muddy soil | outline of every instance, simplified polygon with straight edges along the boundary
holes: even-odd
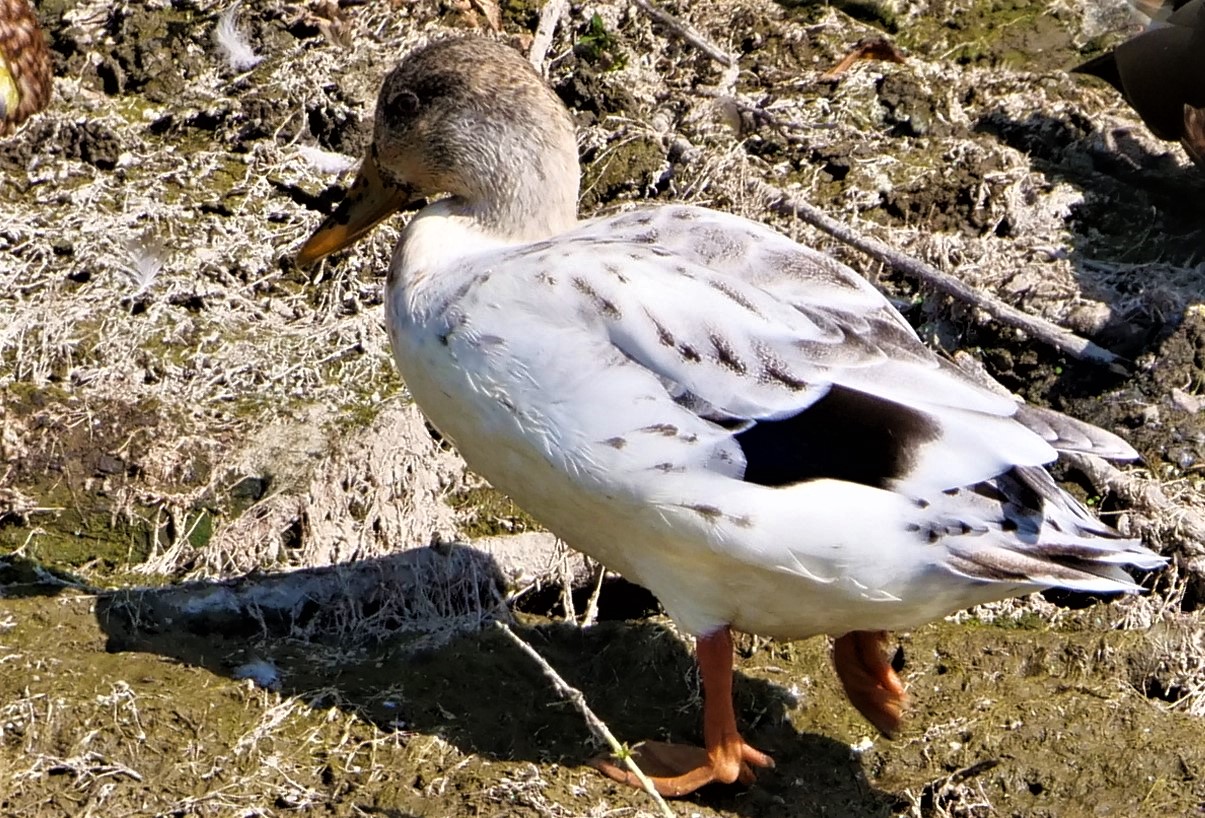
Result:
[[[397,57],[427,37],[474,30],[527,49],[539,20],[539,2],[375,1],[350,3],[243,0],[229,20],[260,61],[235,67],[213,34],[228,7],[206,0],[48,0],[36,5],[55,59],[55,101],[0,148],[0,815],[653,815],[648,799],[607,782],[585,765],[600,750],[581,717],[493,624],[504,618],[576,687],[621,740],[700,740],[699,689],[688,646],[645,593],[612,578],[603,585],[600,623],[581,629],[567,613],[561,580],[583,611],[593,571],[548,549],[478,562],[469,583],[390,585],[398,558],[432,544],[539,535],[537,523],[474,475],[420,417],[394,372],[381,323],[381,284],[396,225],[310,273],[291,263],[298,243],[331,208],[368,138],[377,85]],[[1155,505],[1111,494],[1071,468],[1058,472],[1066,485],[1117,525],[1174,558],[1146,598],[1110,601],[1056,595],[980,610],[897,637],[913,708],[897,741],[878,739],[840,695],[822,639],[794,645],[747,638],[740,644],[737,709],[750,741],[778,761],[751,789],[713,787],[672,806],[676,814],[711,816],[1169,816],[1205,811],[1205,547],[1192,524],[1203,512],[1205,337],[1205,179],[1177,147],[1154,139],[1111,88],[1066,71],[1139,29],[1122,0],[894,0],[884,3],[731,0],[665,6],[737,59],[732,73],[627,3],[571,4],[556,30],[546,74],[579,123],[584,215],[670,200],[695,202],[756,218],[833,253],[884,288],[927,341],[947,353],[965,352],[1017,394],[1118,431],[1144,456],[1124,473],[1162,492]],[[1071,360],[871,262],[806,226],[772,214],[747,186],[751,178],[777,186],[1005,301],[1063,324],[1125,357],[1113,370]],[[864,36],[886,36],[906,54],[904,65],[860,61],[837,80],[822,76]],[[293,580],[327,565],[383,572],[375,587],[334,569],[320,593]]]
[[[454,637],[437,649],[415,652],[405,639],[329,644],[276,634],[251,636],[173,631],[169,623],[143,623],[132,631],[106,600],[72,594],[10,598],[4,605],[4,774],[12,787],[0,802],[4,814],[214,815],[313,809],[328,815],[602,815],[649,809],[642,795],[614,786],[584,765],[601,750],[574,709],[557,696],[537,669],[491,626]],[[902,737],[883,741],[846,704],[820,641],[797,644],[743,641],[736,687],[737,710],[751,742],[774,755],[778,765],[749,790],[713,787],[678,805],[678,814],[767,816],[941,814],[964,815],[1190,815],[1205,802],[1205,722],[1160,702],[1155,657],[1189,632],[1167,623],[1146,631],[1118,631],[1090,614],[1053,630],[1036,618],[1021,624],[940,623],[900,638],[914,708]],[[699,740],[699,689],[688,647],[662,620],[602,622],[588,629],[522,614],[516,630],[548,659],[622,739]]]

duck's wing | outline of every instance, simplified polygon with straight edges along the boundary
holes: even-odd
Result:
[[[1098,72],[1089,71],[1105,78],[1121,90],[1126,99],[1156,136],[1166,140],[1178,140],[1184,132],[1184,105],[1205,106],[1205,0],[1194,0],[1177,9],[1167,20],[1167,25],[1150,29],[1119,45],[1112,52],[1115,62],[1115,76],[1120,79],[1120,86],[1113,78]]]
[[[1053,413],[1025,408],[1015,399],[983,389],[929,351],[886,299],[852,270],[761,225],[721,213],[689,207],[663,207],[593,222],[558,242],[557,250],[573,255],[582,246],[581,258],[561,265],[572,273],[558,285],[572,289],[576,317],[600,325],[614,350],[658,378],[667,397],[707,428],[722,427],[747,482],[782,485],[829,477],[920,495],[973,484],[1017,466],[1036,466],[1053,460],[1059,447],[1118,457],[1134,457],[1133,450],[1115,436]],[[535,247],[522,251],[534,260],[555,249]]]
[[[500,391],[568,477],[596,481],[598,492],[693,511],[715,529],[727,552],[767,568],[816,577],[851,576],[857,561],[866,587],[884,590],[934,566],[978,582],[1034,587],[1055,584],[1097,590],[1133,589],[1117,563],[1161,565],[1159,558],[1100,523],[1057,487],[1042,468],[1062,448],[1130,458],[1134,451],[1115,435],[981,387],[928,350],[882,294],[838,262],[745,219],[688,207],[662,207],[592,222],[553,241],[516,248],[483,270],[446,311],[468,337],[501,350],[487,388]],[[759,526],[742,529],[742,521],[757,518]],[[828,544],[846,542],[835,556]]]
[[[1205,0],[1174,0],[1171,4],[1172,11],[1166,18],[1166,22],[1173,25],[1199,30],[1205,30]],[[1168,6],[1165,2],[1164,7]]]

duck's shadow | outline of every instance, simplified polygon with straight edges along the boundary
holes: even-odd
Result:
[[[251,677],[320,708],[338,707],[368,720],[384,731],[437,735],[463,752],[491,759],[581,767],[598,751],[579,712],[556,694],[538,666],[493,625],[470,627],[501,578],[492,557],[459,547],[451,554],[424,549],[329,569],[116,593],[101,597],[96,612],[111,651],[139,651],[157,654],[231,678]],[[586,629],[546,621],[514,628],[575,688],[622,742],[653,738],[698,743],[701,738],[698,687],[693,658],[681,640],[659,623],[607,621]],[[751,743],[775,756],[777,769],[762,772],[756,788],[710,787],[693,797],[701,804],[746,815],[889,815],[896,798],[873,788],[847,744],[795,730],[786,714],[795,704],[786,688],[738,673],[734,684],[738,717]],[[432,577],[433,567],[472,575],[450,595]],[[444,607],[444,626],[430,619],[432,596]],[[600,788],[619,787],[598,777]]]

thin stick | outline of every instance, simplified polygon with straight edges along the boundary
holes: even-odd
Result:
[[[572,594],[573,579],[568,560],[568,548],[563,542],[560,543],[561,557],[558,569],[561,585],[561,599],[566,621],[576,622],[577,616]]]
[[[526,642],[515,634],[505,623],[495,621],[496,626],[529,657],[535,661],[560,695],[566,699],[578,709],[593,733],[607,743],[614,754],[622,760],[657,805],[661,814],[667,818],[675,818],[675,814],[668,806],[646,775],[641,771],[630,753],[617,740],[603,721],[589,708],[581,691],[569,685],[543,657]]]
[[[547,0],[541,11],[540,18],[529,53],[529,61],[539,72],[544,73],[546,56],[551,45],[556,28],[568,5],[568,0]]]
[[[595,584],[587,605],[586,609],[580,621],[580,627],[585,628],[594,624],[597,618],[599,601],[606,573],[606,568],[600,563],[595,562],[596,574]]]
[[[723,100],[737,107],[741,112],[746,113],[753,117],[755,123],[769,125],[784,131],[803,131],[834,130],[838,125],[832,122],[820,123],[806,123],[794,120],[782,120],[773,112],[764,107],[747,103],[740,100],[721,90],[714,88],[700,87],[694,90],[697,95]],[[786,139],[799,142],[801,138],[790,134],[783,134]]]
[[[771,209],[781,214],[794,216],[841,241],[951,297],[985,311],[1001,324],[1019,329],[1074,358],[1100,364],[1120,366],[1121,358],[1094,343],[1040,317],[1031,315],[990,296],[975,290],[960,280],[925,263],[898,252],[879,241],[859,233],[849,226],[829,217],[812,205],[797,200],[772,185],[755,180],[749,184],[770,203]]]
[[[635,5],[654,20],[668,28],[681,38],[701,51],[713,60],[725,66],[730,67],[736,64],[734,58],[713,44],[693,27],[655,6],[647,0],[634,0]]]
[[[1169,537],[1177,541],[1181,567],[1188,575],[1205,575],[1205,516],[1197,509],[1173,502],[1164,492],[1158,480],[1141,477],[1123,472],[1101,457],[1081,453],[1063,452],[1059,456],[1082,473],[1101,494],[1106,491],[1117,495],[1126,505],[1152,519],[1150,524],[1139,523],[1140,533],[1144,541],[1156,534],[1160,540]]]

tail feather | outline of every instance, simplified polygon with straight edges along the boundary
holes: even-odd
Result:
[[[1072,73],[1082,73],[1095,76],[1107,82],[1124,95],[1124,89],[1114,53],[1111,51],[1087,61],[1071,69]]]
[[[1142,590],[1122,566],[1128,566],[1145,570],[1159,570],[1167,562],[1134,540],[1104,540],[1098,545],[1080,540],[1061,547],[1049,542],[1037,549],[993,545],[985,547],[982,543],[967,547],[952,546],[947,564],[955,572],[972,579],[989,582],[1030,585],[1037,589],[1058,587],[1073,590],[1098,593],[1134,593]]]
[[[1133,448],[1117,435],[1059,412],[1022,403],[1014,417],[1027,428],[1040,436],[1057,451],[1090,454],[1113,460],[1136,460],[1140,456]]]
[[[995,504],[998,517],[987,527],[994,533],[983,535],[970,525],[963,529],[968,533],[949,539],[947,563],[951,570],[978,581],[1044,588],[1056,587],[1101,593],[1134,592],[1141,590],[1125,569],[1160,570],[1168,561],[1135,540],[1123,537],[1120,533],[1091,514],[1087,509],[1059,487],[1045,469],[1034,467],[1017,467],[993,480],[994,494],[984,487],[960,501],[965,512],[973,499],[981,512]]]

